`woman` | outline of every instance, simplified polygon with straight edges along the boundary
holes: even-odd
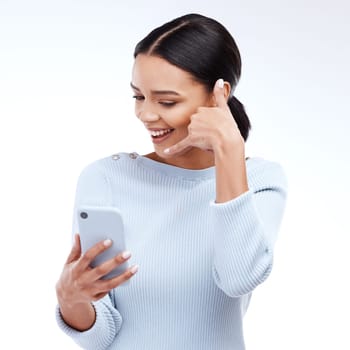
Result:
[[[245,142],[249,134],[250,122],[241,103],[234,97],[233,92],[240,78],[241,64],[240,54],[234,40],[225,28],[215,20],[196,14],[190,14],[178,18],[155,29],[136,46],[131,85],[134,94],[136,115],[151,135],[155,151],[146,155],[121,153],[97,161],[86,167],[79,178],[76,197],[76,207],[83,204],[117,207],[122,213],[125,226],[125,240],[129,250],[92,270],[89,265],[93,258],[111,246],[111,241],[101,242],[82,255],[78,234],[57,285],[57,319],[60,327],[82,347],[88,349],[221,349],[244,349],[242,318],[248,306],[252,291],[267,278],[272,268],[273,248],[284,211],[286,196],[286,179],[283,169],[278,163],[259,158],[245,158]],[[124,273],[107,281],[101,277],[128,259],[131,267]],[[129,284],[119,287],[130,278]]]

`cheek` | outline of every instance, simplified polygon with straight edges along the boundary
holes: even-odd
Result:
[[[134,106],[134,112],[135,116],[139,119],[141,118],[142,108],[140,105],[140,102],[139,104],[136,100]]]
[[[181,128],[181,127],[185,128],[189,125],[191,117],[194,112],[192,110],[187,107],[180,107],[178,108],[174,108],[172,111],[164,112],[164,119],[166,118],[168,123],[174,126],[174,127]]]
[[[137,118],[140,118],[140,114],[139,116],[140,112],[140,110],[135,104],[134,108],[134,112]]]

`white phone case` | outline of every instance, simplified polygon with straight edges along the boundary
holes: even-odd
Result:
[[[91,263],[91,267],[95,267],[108,260],[114,257],[126,249],[125,245],[123,221],[120,211],[113,207],[104,207],[82,206],[77,209],[78,223],[81,243],[82,253],[84,253],[95,244],[101,241],[108,239],[112,239],[112,246],[102,253],[97,256]],[[111,278],[121,274],[128,268],[128,261],[119,266],[103,277],[103,279]]]

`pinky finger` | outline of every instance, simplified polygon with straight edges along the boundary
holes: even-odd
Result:
[[[123,273],[118,276],[108,280],[100,280],[100,290],[106,292],[108,292],[112,289],[117,287],[128,280],[134,275],[135,275],[138,270],[138,265],[133,265]]]
[[[107,292],[103,292],[99,293],[93,296],[92,301],[98,301],[98,300],[103,298],[104,297],[109,293]]]
[[[120,278],[122,283],[128,280],[134,275],[137,273],[139,266],[137,265],[133,265],[122,274],[116,278]]]

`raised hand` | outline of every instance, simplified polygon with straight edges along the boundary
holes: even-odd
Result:
[[[188,136],[176,144],[164,150],[164,153],[171,155],[178,155],[186,151],[193,146],[204,150],[215,152],[219,150],[223,143],[228,142],[233,143],[237,142],[241,144],[244,142],[236,123],[232,115],[229,107],[227,103],[227,98],[225,95],[224,81],[220,78],[216,83],[213,92],[216,106],[208,107],[199,107],[196,113],[191,116],[191,120],[188,126]]]

